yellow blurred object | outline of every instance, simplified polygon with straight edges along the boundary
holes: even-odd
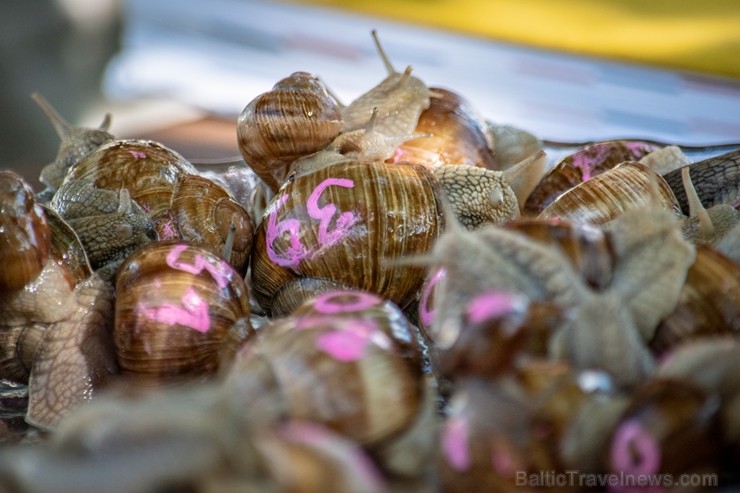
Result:
[[[464,33],[544,48],[688,71],[740,78],[740,0],[434,0],[307,0],[301,2],[338,8],[457,31]]]

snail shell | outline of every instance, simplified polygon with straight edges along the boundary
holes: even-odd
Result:
[[[330,96],[319,79],[305,72],[297,72],[278,82],[271,90],[253,99],[240,114],[237,123],[237,133],[240,152],[246,162],[272,191],[276,191],[288,175],[291,163],[300,157],[319,151],[328,145],[342,130],[342,116],[338,105]]]
[[[660,148],[654,144],[638,141],[607,141],[589,145],[562,159],[546,174],[523,205],[522,210],[523,215],[533,216],[539,214],[562,194],[568,190],[626,161],[638,161],[647,154]]]
[[[493,143],[486,129],[485,121],[475,112],[470,103],[457,93],[443,88],[431,87],[430,91],[435,95],[430,100],[429,107],[422,112],[414,132],[425,137],[408,140],[399,146],[390,161],[395,162],[411,162],[432,167],[450,164],[462,164],[495,169]]]
[[[327,317],[352,323],[369,325],[375,327],[385,334],[394,345],[397,352],[403,356],[415,368],[422,368],[423,350],[418,335],[401,310],[391,302],[371,293],[359,291],[338,290],[319,294],[307,300],[289,315],[295,320],[296,327],[301,329],[309,328],[315,324],[323,324]]]
[[[704,207],[709,208],[719,204],[728,204],[736,207],[740,199],[740,150],[736,150],[695,163],[690,165],[691,177],[700,200]],[[664,179],[674,192],[683,213],[689,215],[690,211],[688,199],[684,188],[681,169],[677,169],[664,175]]]
[[[249,324],[243,324],[250,314],[247,289],[240,275],[224,261],[203,248],[176,241],[163,241],[147,245],[129,257],[120,268],[116,280],[117,295],[113,335],[117,356],[122,372],[143,382],[166,383],[205,378],[215,374],[230,357],[241,342],[252,334]]]
[[[635,162],[623,162],[623,163],[568,190],[542,210],[537,217],[542,218],[558,217],[580,222],[586,222],[596,225],[601,225],[612,220],[626,211],[648,203],[651,199],[650,186],[651,175],[656,178],[658,185],[659,206],[679,214],[679,207],[673,192],[664,180],[642,164]]]
[[[226,389],[249,406],[264,406],[287,418],[315,421],[347,436],[364,445],[376,444],[401,432],[412,423],[420,409],[422,398],[422,377],[420,368],[413,369],[405,357],[399,354],[388,336],[372,324],[356,324],[346,319],[325,317],[323,321],[305,329],[297,327],[297,321],[288,316],[261,327],[258,337],[242,346],[226,376]]]
[[[77,216],[73,206],[78,188],[77,181],[98,189],[112,190],[119,194],[122,189],[127,190],[132,201],[145,210],[154,223],[159,239],[178,238],[196,244],[202,245],[218,255],[222,255],[229,240],[231,224],[235,228],[233,245],[228,260],[238,270],[244,268],[250,247],[253,228],[251,219],[245,209],[237,204],[226,190],[214,182],[198,176],[197,170],[178,153],[156,142],[143,140],[116,140],[100,147],[71,168],[64,183],[52,201],[55,209],[63,216]]]
[[[318,286],[330,283],[327,289],[352,288],[378,294],[403,308],[412,301],[423,280],[424,272],[420,267],[395,264],[386,260],[402,258],[427,251],[439,233],[442,223],[442,213],[435,190],[438,186],[431,173],[423,167],[411,165],[372,165],[355,162],[348,162],[329,166],[311,173],[298,176],[284,186],[270,204],[257,230],[251,262],[251,275],[255,298],[261,307],[274,315],[288,313],[304,300],[312,296]]]
[[[5,264],[0,271],[0,292],[11,292],[19,290],[38,276],[49,257],[51,245],[51,231],[42,206],[35,201],[33,191],[20,176],[11,171],[1,171],[0,176],[0,239],[0,252]]]
[[[651,349],[659,355],[689,339],[724,334],[738,334],[740,330],[740,265],[709,247],[698,246],[696,250],[696,259],[689,269],[675,309],[660,322],[650,343]]]

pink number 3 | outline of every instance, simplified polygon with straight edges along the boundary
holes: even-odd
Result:
[[[336,204],[328,203],[321,208],[318,203],[321,196],[328,187],[333,185],[348,188],[354,188],[354,183],[351,179],[333,178],[327,178],[312,191],[307,200],[306,207],[309,218],[319,221],[317,236],[318,245],[310,249],[302,244],[300,237],[300,220],[291,218],[277,222],[276,213],[288,199],[288,195],[283,195],[275,202],[275,206],[268,218],[266,236],[266,244],[268,257],[278,265],[295,269],[299,266],[300,262],[314,254],[315,252],[333,245],[342,239],[356,222],[356,215],[352,212],[343,212],[338,216],[334,230],[329,230],[330,222],[337,212]],[[287,233],[290,243],[287,249],[281,252],[277,251],[274,246],[275,241]]]

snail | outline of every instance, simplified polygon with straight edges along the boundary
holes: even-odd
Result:
[[[217,374],[222,366],[228,366],[230,359],[244,340],[253,335],[249,320],[249,295],[241,276],[223,260],[202,247],[172,240],[153,243],[139,249],[122,264],[116,279],[116,299],[113,335],[117,358],[123,375],[140,382],[165,385],[210,377]]]
[[[47,188],[39,194],[43,202],[48,201],[62,183],[70,167],[92,151],[107,142],[114,140],[114,136],[108,132],[111,121],[111,114],[106,114],[102,123],[99,128],[76,127],[68,123],[40,93],[33,93],[31,96],[49,118],[61,140],[57,155],[54,161],[43,168],[39,179]]]
[[[389,336],[371,319],[355,320],[350,317],[287,317],[276,319],[261,328],[257,337],[242,346],[225,376],[225,385],[245,406],[267,408],[279,417],[315,421],[347,436],[366,446],[376,445],[397,435],[410,426],[421,409],[423,386],[421,367],[412,365]],[[329,306],[341,306],[330,294],[318,300],[318,308],[325,299]],[[366,299],[361,293],[356,302]]]
[[[101,227],[99,213],[92,208],[90,196],[112,192],[128,194],[132,202],[145,211],[152,222],[158,239],[180,239],[204,246],[218,255],[224,255],[237,270],[244,268],[252,240],[252,220],[244,208],[234,200],[229,192],[215,182],[200,176],[195,168],[177,152],[153,141],[129,139],[119,139],[104,144],[71,167],[64,182],[54,196],[50,204],[62,217],[69,217],[82,229]],[[86,248],[95,251],[99,246],[92,235]],[[126,257],[131,250],[116,253],[119,261]],[[113,224],[108,227],[117,230],[123,226]]]
[[[423,273],[420,268],[389,261],[427,252],[443,228],[441,200],[449,200],[458,218],[470,229],[489,222],[504,221],[518,215],[517,201],[505,175],[500,172],[472,166],[443,166],[431,170],[415,164],[374,162],[370,164],[327,151],[300,162],[293,174],[270,203],[257,230],[251,261],[251,277],[256,298],[262,308],[274,314],[285,314],[323,285],[330,289],[341,287],[354,288],[379,294],[404,308],[412,301],[422,282]],[[538,162],[545,156],[535,155],[517,167],[517,173]]]
[[[5,171],[0,174],[0,190],[3,258],[11,258],[14,262],[3,269],[0,303],[0,351],[0,377],[29,385],[29,397],[26,421],[40,428],[53,428],[62,417],[82,402],[89,399],[106,384],[108,377],[117,372],[109,333],[112,316],[113,294],[109,284],[98,276],[93,274],[75,233],[59,218],[48,219],[54,214],[37,203],[30,187],[16,173]]]
[[[654,178],[658,185],[659,197],[653,204],[673,211],[678,216],[680,212],[679,206],[671,189],[663,179],[640,162],[626,161],[564,192],[540,212],[537,217],[542,218],[559,217],[599,225],[609,222],[625,211],[648,203],[651,199],[650,180]]]
[[[343,154],[359,146],[367,150],[371,148],[387,159],[404,139],[410,138],[422,111],[429,106],[429,91],[422,81],[411,75],[411,66],[403,73],[396,72],[379,42],[376,32],[372,31],[374,42],[388,72],[387,78],[346,106],[339,104],[319,79],[306,72],[296,72],[277,83],[272,90],[257,96],[244,109],[237,119],[237,133],[240,151],[245,161],[272,191],[276,192],[289,174],[296,159],[321,151],[331,145]],[[374,146],[356,143],[357,138],[366,140],[374,136]]]
[[[552,167],[537,185],[528,198],[522,205],[522,213],[527,216],[535,216],[539,214],[563,193],[572,188],[593,178],[625,161],[637,161],[660,147],[656,145],[640,141],[605,141],[586,146],[573,153],[566,156]]]

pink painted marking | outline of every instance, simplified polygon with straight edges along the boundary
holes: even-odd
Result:
[[[276,218],[277,212],[282,205],[287,201],[289,195],[285,194],[278,199],[275,203],[274,210],[269,214],[266,232],[266,240],[267,254],[271,261],[278,265],[295,269],[299,266],[300,262],[310,255],[311,250],[305,248],[300,240],[300,222],[294,218],[286,219],[277,223]],[[274,244],[277,239],[282,237],[287,232],[290,240],[290,246],[283,252],[275,251]]]
[[[316,339],[316,347],[341,362],[351,362],[359,360],[364,356],[367,345],[371,342],[384,349],[390,348],[391,342],[387,335],[380,331],[376,323],[369,320],[351,320],[341,329],[324,332]]]
[[[604,162],[609,153],[609,145],[597,144],[595,146],[595,155],[581,151],[574,154],[572,161],[572,166],[581,170],[582,181],[588,181],[593,175],[594,169]],[[588,150],[593,152],[594,148]]]
[[[219,289],[226,287],[230,281],[233,271],[231,267],[224,261],[219,259],[215,264],[210,262],[198,252],[195,256],[193,264],[177,260],[183,251],[187,249],[189,245],[179,244],[173,247],[166,257],[166,262],[170,267],[196,275],[200,274],[204,269],[209,273],[216,282]]]
[[[430,327],[433,322],[435,310],[429,306],[432,293],[437,284],[446,276],[446,270],[443,268],[439,268],[431,277],[424,287],[419,305],[419,316],[422,323],[425,327]]]
[[[336,221],[336,226],[334,230],[329,231],[329,224],[337,211],[337,206],[331,202],[319,208],[318,201],[321,195],[328,187],[333,185],[348,188],[354,188],[354,183],[351,179],[333,178],[327,178],[314,189],[307,200],[307,209],[308,215],[312,218],[320,221],[317,237],[318,241],[322,247],[327,247],[337,242],[342,239],[356,222],[356,218],[354,212],[344,212],[340,214]]]
[[[138,159],[144,159],[148,156],[143,152],[141,151],[131,150],[129,151],[128,151],[132,156]]]
[[[659,147],[645,142],[637,141],[628,141],[623,144],[629,151],[632,156],[637,159],[641,158],[647,154],[653,151],[658,149]]]
[[[661,459],[661,453],[660,446],[649,432],[645,430],[638,420],[631,419],[621,423],[616,432],[610,450],[610,454],[612,467],[615,472],[621,471],[626,473],[648,475],[657,473],[660,467]]]
[[[137,310],[144,314],[148,318],[155,321],[171,325],[178,324],[192,328],[202,333],[208,332],[210,328],[210,318],[206,301],[191,287],[183,294],[180,301],[181,306],[169,303],[165,303],[155,307],[147,307],[143,302],[137,306]]]
[[[508,293],[497,291],[488,291],[477,296],[468,304],[466,312],[468,319],[471,323],[480,323],[509,314],[516,309],[517,301],[516,297]]]
[[[382,304],[383,300],[375,295],[369,293],[348,291],[343,291],[339,292],[327,292],[315,298],[314,303],[315,310],[324,314],[331,314],[355,312],[367,309]],[[344,297],[352,297],[355,299],[348,302],[340,299]]]
[[[467,420],[461,417],[454,416],[447,419],[442,430],[441,439],[441,450],[451,467],[457,471],[465,471],[471,467],[471,459],[468,444],[469,433]]]

